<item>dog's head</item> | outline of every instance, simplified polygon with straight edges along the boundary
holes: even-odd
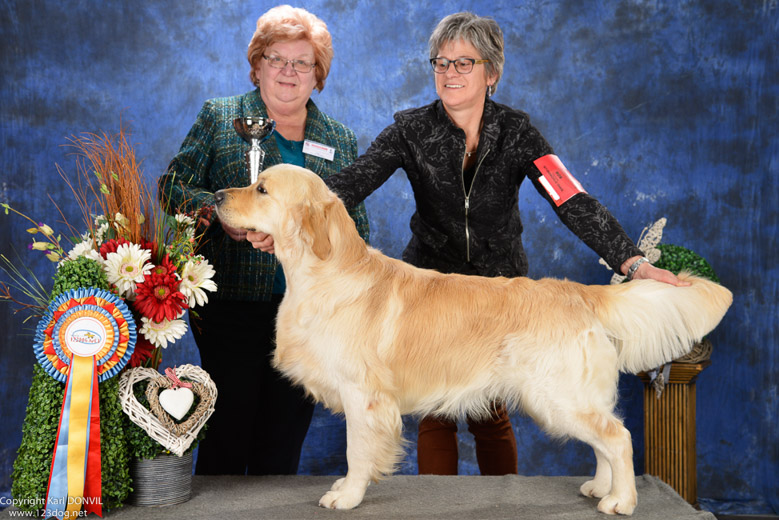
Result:
[[[289,256],[303,248],[309,250],[322,261],[331,254],[332,242],[338,231],[332,229],[336,220],[343,221],[344,214],[355,234],[354,225],[340,200],[315,173],[304,168],[287,164],[281,164],[263,170],[255,183],[248,187],[220,190],[215,194],[217,214],[221,220],[229,226],[267,233],[274,237],[276,253],[284,260],[283,256]]]

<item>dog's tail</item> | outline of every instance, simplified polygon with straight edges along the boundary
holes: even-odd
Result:
[[[717,326],[732,302],[732,293],[723,286],[683,271],[678,277],[693,284],[687,287],[678,287],[650,280],[635,280],[625,284],[603,287],[605,297],[596,304],[596,311],[619,352],[619,369],[624,372],[634,373],[652,369],[688,353],[696,342]]]

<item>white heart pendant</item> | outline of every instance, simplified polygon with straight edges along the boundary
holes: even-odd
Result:
[[[169,414],[177,420],[181,420],[187,413],[190,409],[194,401],[194,395],[191,389],[182,387],[180,388],[164,390],[159,393],[159,402],[161,407]]]

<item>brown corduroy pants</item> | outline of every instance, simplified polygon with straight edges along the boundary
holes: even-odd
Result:
[[[468,429],[474,436],[477,460],[482,475],[517,474],[517,452],[516,441],[507,411],[503,404],[497,404],[495,412],[492,417],[478,421],[468,418]],[[417,457],[419,474],[456,475],[458,470],[457,423],[452,420],[428,416],[420,421],[418,429]]]

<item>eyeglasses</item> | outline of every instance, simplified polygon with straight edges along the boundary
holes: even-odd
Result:
[[[480,64],[487,63],[491,60],[485,59],[480,59],[466,58],[462,57],[451,60],[444,58],[439,57],[430,59],[430,62],[435,73],[440,74],[446,73],[449,69],[450,64],[454,64],[455,69],[458,73],[467,74],[471,72],[475,64]]]
[[[273,55],[269,56],[264,55],[261,57],[268,61],[268,64],[272,67],[278,69],[284,69],[288,63],[292,65],[293,70],[302,73],[307,73],[312,71],[316,64],[301,60],[290,60]]]

